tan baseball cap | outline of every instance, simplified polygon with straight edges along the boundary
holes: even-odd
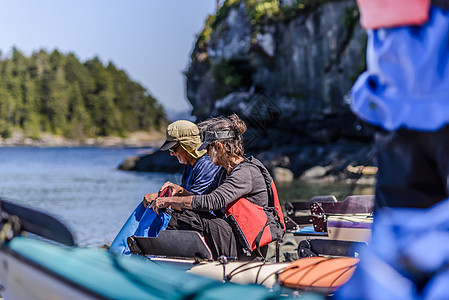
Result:
[[[189,121],[185,120],[180,120],[172,123],[167,126],[166,133],[166,140],[160,148],[161,152],[167,150],[179,143],[181,147],[189,153],[193,157],[197,159],[203,156],[207,151],[203,150],[199,151],[198,148],[202,145],[200,134],[197,125]]]

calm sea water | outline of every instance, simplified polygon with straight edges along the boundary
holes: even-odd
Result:
[[[74,233],[80,246],[100,246],[106,243],[110,243],[132,211],[142,199],[145,193],[154,192],[166,181],[180,182],[180,174],[129,172],[117,170],[117,166],[128,156],[137,155],[137,149],[74,148],[0,148],[0,197],[10,200],[51,213],[67,224]]]
[[[156,192],[162,184],[168,180],[180,184],[181,174],[130,172],[117,170],[118,165],[127,157],[138,154],[138,149],[89,148],[19,148],[0,148],[0,197],[51,213],[67,224],[74,233],[80,246],[100,246],[111,242],[133,210],[142,199],[145,193]],[[349,183],[317,183],[295,182],[287,185],[277,184],[281,202],[290,201],[307,200],[314,196],[334,194],[341,200],[348,191]],[[358,185],[354,194],[373,194],[373,189],[371,185]]]

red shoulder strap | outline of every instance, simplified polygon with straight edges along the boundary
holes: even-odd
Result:
[[[253,160],[253,156],[249,158],[245,158],[245,161],[257,166],[261,172],[266,184],[269,201],[268,205],[272,207],[274,206],[276,210],[279,217],[279,220],[282,226],[282,228],[285,232],[285,224],[281,206],[280,203],[276,187],[272,178],[265,166],[257,160]]]

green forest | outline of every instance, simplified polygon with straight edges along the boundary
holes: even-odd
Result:
[[[9,137],[14,129],[22,130],[28,137],[38,138],[40,133],[46,132],[72,139],[82,139],[90,137],[107,136],[118,136],[125,137],[128,133],[143,130],[158,130],[166,125],[166,118],[162,106],[139,84],[131,80],[125,72],[116,68],[112,63],[103,64],[98,57],[82,62],[72,53],[64,54],[56,50],[50,53],[44,50],[36,51],[28,57],[14,47],[9,55],[0,55],[0,136],[4,138]]]

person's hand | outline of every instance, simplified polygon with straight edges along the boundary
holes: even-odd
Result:
[[[145,208],[147,208],[158,196],[158,194],[156,193],[148,193],[150,194],[145,194],[144,198],[142,203]]]
[[[150,208],[154,210],[158,215],[159,213],[159,209],[162,209],[167,207],[170,206],[169,200],[168,202],[169,197],[157,197],[151,204]]]
[[[160,188],[159,192],[162,192],[165,188],[171,189],[172,193],[170,194],[173,196],[178,196],[183,195],[183,194],[185,190],[184,188],[171,182],[167,182]]]

